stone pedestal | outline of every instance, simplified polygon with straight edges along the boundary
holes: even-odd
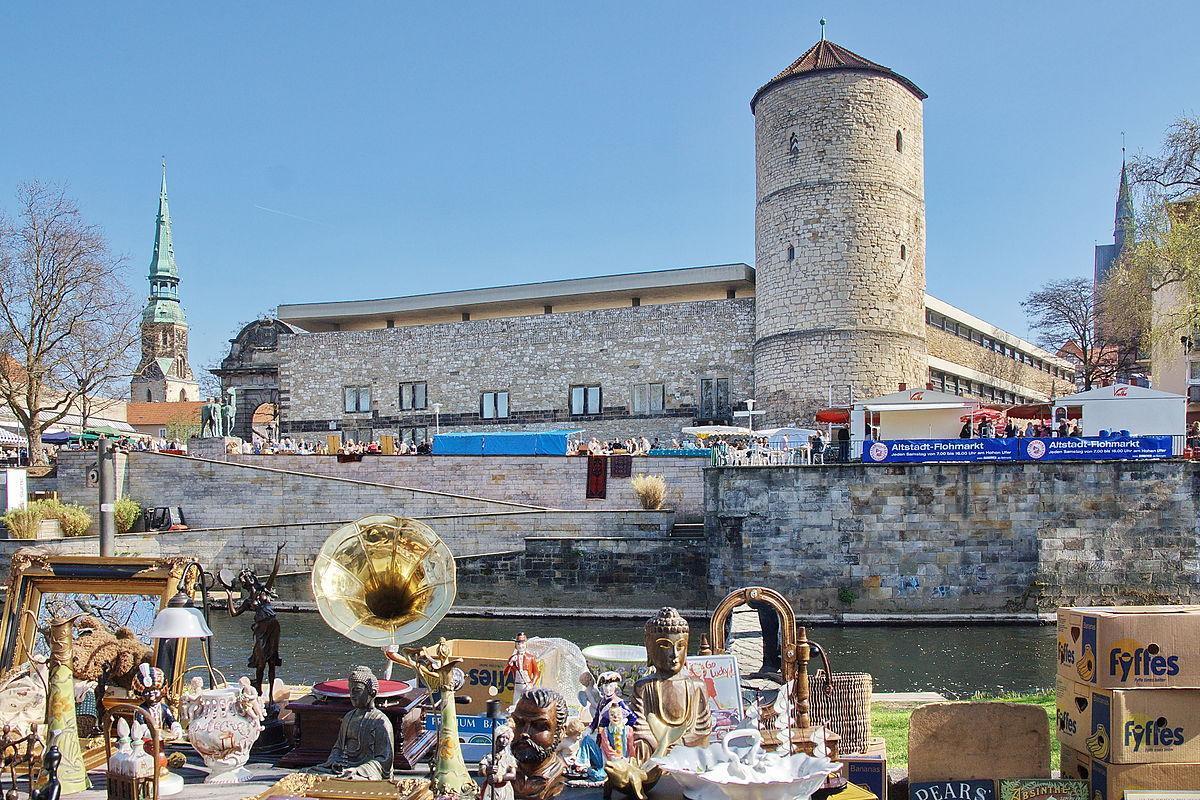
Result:
[[[219,437],[193,437],[188,439],[188,455],[194,457],[221,460],[231,451],[240,453],[243,440],[238,437],[231,436]]]

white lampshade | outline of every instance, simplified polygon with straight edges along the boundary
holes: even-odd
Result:
[[[207,638],[214,634],[207,624],[200,609],[192,607],[168,607],[158,612],[148,634],[149,638]]]

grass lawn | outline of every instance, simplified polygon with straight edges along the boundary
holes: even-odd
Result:
[[[887,745],[888,767],[907,767],[908,724],[910,715],[916,706],[904,708],[883,706],[875,703],[872,708],[872,730],[874,736],[883,736]],[[974,699],[983,700],[1002,700],[1041,706],[1047,712],[1047,722],[1050,732],[1051,758],[1051,769],[1057,768],[1059,755],[1059,743],[1056,735],[1055,694],[1051,691],[1038,693],[1006,695],[997,697],[987,697],[981,696]]]

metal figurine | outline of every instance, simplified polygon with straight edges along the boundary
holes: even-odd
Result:
[[[645,642],[649,662],[656,670],[634,685],[632,709],[637,719],[628,759],[611,759],[604,767],[609,777],[604,791],[608,797],[614,788],[644,800],[646,790],[652,788],[662,774],[660,768],[649,764],[650,758],[663,756],[678,743],[690,746],[705,746],[712,731],[712,721],[703,685],[685,673],[690,627],[675,608],[664,607],[644,626]]]
[[[327,774],[341,779],[378,781],[391,779],[393,767],[394,741],[392,725],[386,714],[375,707],[374,701],[378,691],[378,681],[370,668],[358,665],[351,672],[348,681],[354,708],[343,717],[337,739],[329,757],[326,761],[305,771],[320,774]]]
[[[62,754],[57,744],[60,731],[55,731],[52,735],[51,742],[43,759],[43,778],[45,782],[41,788],[31,792],[29,800],[60,800],[62,789],[58,775],[59,768],[62,761]]]
[[[279,571],[285,543],[279,543],[277,548],[272,572],[265,583],[249,568],[243,569],[238,576],[242,597],[236,612],[232,600],[227,606],[231,617],[236,617],[250,610],[256,612],[252,629],[254,637],[254,647],[246,665],[256,670],[254,685],[260,695],[265,671],[268,677],[268,712],[277,711],[272,693],[274,686],[277,667],[283,665],[279,654],[280,626],[277,613],[272,603],[279,598],[273,587]],[[223,569],[218,577],[223,587],[228,591],[236,589],[228,582],[232,575]]]
[[[566,783],[566,765],[558,749],[566,732],[568,708],[565,698],[555,690],[546,688],[536,688],[525,691],[509,718],[514,730],[512,752],[517,764],[517,774],[513,787],[516,800],[550,800],[561,793]]]

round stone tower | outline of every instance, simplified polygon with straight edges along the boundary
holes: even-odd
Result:
[[[900,385],[923,388],[928,380],[924,312],[925,212],[924,208],[922,102],[927,95],[908,79],[823,39],[753,95],[750,106],[755,118],[756,180],[756,326],[754,353],[755,397],[766,418],[758,424],[782,424],[810,419],[813,408],[827,403],[832,387],[834,402],[844,402],[852,386],[856,400],[896,391]]]

